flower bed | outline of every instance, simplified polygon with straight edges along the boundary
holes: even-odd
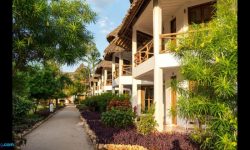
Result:
[[[84,118],[86,119],[89,126],[91,130],[93,130],[98,138],[98,139],[97,143],[102,144],[113,144],[134,145],[139,145],[151,150],[199,150],[198,145],[192,143],[189,139],[187,135],[178,133],[171,134],[167,133],[158,133],[160,132],[153,133],[146,135],[139,134],[136,130],[134,126],[129,127],[125,129],[121,128],[108,127],[103,124],[100,120],[101,116],[101,114],[97,112],[86,111],[82,111],[81,113]]]
[[[97,112],[86,111],[82,111],[84,112],[81,112],[82,117],[84,117],[87,121],[88,124],[91,130],[93,130],[98,138],[98,143],[106,144],[111,142],[113,140],[112,138],[114,133],[118,133],[121,129],[121,128],[108,127],[102,123],[100,119],[101,119],[101,114]]]

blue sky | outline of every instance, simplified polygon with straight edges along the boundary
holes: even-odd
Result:
[[[93,10],[98,14],[96,24],[92,24],[87,27],[94,35],[94,40],[96,44],[97,48],[101,54],[101,58],[102,58],[104,49],[108,46],[108,43],[106,39],[106,35],[109,33],[121,23],[125,15],[126,14],[130,4],[129,0],[86,0],[90,5]],[[73,72],[81,63],[80,61],[79,63],[73,66],[66,66],[66,65],[61,68],[63,72]]]

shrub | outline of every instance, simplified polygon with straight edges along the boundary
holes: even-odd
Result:
[[[111,110],[112,108],[122,110],[127,110],[131,109],[132,106],[131,105],[130,101],[126,100],[121,101],[119,100],[111,100],[108,105],[107,108],[107,110]]]
[[[125,100],[129,101],[130,100],[130,96],[127,94],[120,94],[118,95],[114,95],[112,100],[125,101]]]
[[[74,99],[74,104],[79,104],[79,99],[77,98]]]
[[[24,98],[24,97],[13,95],[13,114],[14,120],[18,120],[23,119],[24,116],[26,116],[30,109],[31,110],[33,106],[33,103],[30,101]]]
[[[45,118],[45,117],[49,116],[50,112],[49,109],[42,109],[44,110],[40,110],[35,113],[37,114]]]
[[[150,133],[154,131],[155,129],[156,124],[157,126],[157,122],[155,120],[153,115],[154,115],[155,108],[153,107],[155,107],[154,104],[152,106],[147,113],[143,114],[138,118],[140,120],[136,122],[137,131],[142,134],[145,135]]]
[[[139,117],[139,121],[136,122],[137,131],[140,133],[142,133],[144,135],[148,134],[154,131],[155,131],[155,127],[157,124],[158,123],[154,120],[154,116],[151,114],[144,114]]]
[[[103,112],[101,116],[101,121],[108,126],[117,127],[127,127],[133,125],[134,113],[133,114],[132,110],[126,110],[126,111],[124,110],[114,109],[109,110],[111,111]]]
[[[79,111],[83,111],[88,109],[88,107],[84,104],[79,104],[81,105],[76,105],[76,108],[80,109],[79,110]]]
[[[117,133],[122,129],[115,127],[117,128],[111,127],[109,127],[102,123],[100,119],[101,119],[101,114],[97,112],[85,111],[81,112],[81,114],[85,119],[86,119],[89,126],[91,130],[93,130],[98,138],[98,143],[104,143],[102,144],[109,143],[111,141],[112,141],[113,134]]]
[[[17,133],[21,132],[31,127],[36,123],[42,120],[44,118],[42,117],[37,114],[31,114],[29,115],[28,115],[24,118],[23,119],[13,123],[13,130],[16,134]]]
[[[101,93],[103,94],[99,95],[88,97],[83,101],[82,100],[81,104],[85,104],[91,111],[103,112],[106,111],[107,104],[108,104],[110,100],[114,97],[114,94],[110,93]]]

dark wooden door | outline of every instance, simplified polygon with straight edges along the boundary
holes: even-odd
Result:
[[[176,33],[176,19],[175,17],[172,21],[171,19],[170,26],[170,32],[172,33]],[[172,44],[176,45],[176,35],[172,35],[171,38],[172,36],[171,40]]]
[[[175,88],[171,88],[171,106],[173,110],[174,108],[175,112],[177,108],[176,103],[176,97],[177,93],[176,95],[176,89]],[[175,124],[176,126],[177,122],[177,117],[175,113],[173,116],[172,114],[172,124]],[[170,79],[172,80],[176,80],[176,76],[175,76]]]

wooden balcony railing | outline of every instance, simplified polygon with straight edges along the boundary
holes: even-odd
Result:
[[[150,41],[144,46],[137,51],[134,55],[134,60],[135,66],[136,66],[142,63],[147,60],[151,57],[153,56],[153,40]]]
[[[111,72],[107,74],[107,79],[112,79],[112,73]]]
[[[174,47],[178,46],[178,39],[184,38],[184,37],[190,33],[194,33],[203,31],[207,31],[210,29],[206,28],[205,29],[195,30],[193,30],[185,32],[172,33],[162,34],[160,36],[160,40],[162,41],[162,45],[161,48],[160,53],[167,53],[172,51],[170,50]]]
[[[173,33],[161,34],[160,37],[161,42],[162,40],[162,44],[161,48],[160,53],[167,53],[171,51],[171,49],[170,51],[171,47],[175,47],[177,44],[177,38],[181,38],[177,36],[185,33],[188,33],[186,32],[180,32],[178,33]]]
[[[112,79],[107,79],[106,84],[108,86],[112,85]]]
[[[119,71],[117,67],[113,73],[113,75],[114,79],[118,78],[119,74]]]
[[[122,75],[126,75],[124,76],[128,75],[126,76],[131,75],[132,75],[132,65],[123,65],[122,68]]]

